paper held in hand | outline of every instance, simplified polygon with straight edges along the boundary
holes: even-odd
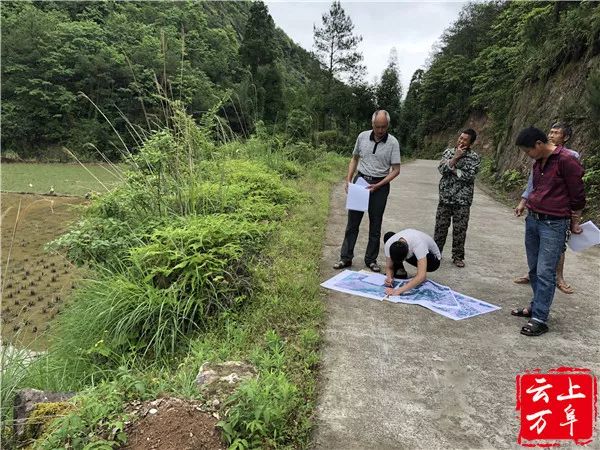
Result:
[[[581,225],[582,230],[584,231],[580,234],[571,234],[570,238],[568,242],[568,246],[575,252],[580,252],[592,246],[600,244],[600,231],[596,225],[592,221],[588,221]]]
[[[362,178],[358,178],[355,184],[349,184],[346,205],[346,209],[350,210],[363,211],[368,211],[370,192],[366,187],[370,185]]]

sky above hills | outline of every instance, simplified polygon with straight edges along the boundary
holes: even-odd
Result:
[[[363,64],[367,67],[368,81],[372,82],[375,77],[380,77],[388,62],[391,49],[395,47],[398,53],[399,66],[405,94],[414,71],[425,65],[434,45],[444,31],[456,20],[461,9],[467,2],[451,2],[447,1],[429,2],[388,2],[342,1],[342,6],[355,25],[354,34],[360,34],[363,38],[359,48],[364,58]],[[313,25],[322,26],[321,16],[329,10],[331,2],[309,1],[265,1],[277,26],[284,30],[294,41],[307,50],[313,51]]]

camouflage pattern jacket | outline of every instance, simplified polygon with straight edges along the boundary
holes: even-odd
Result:
[[[442,177],[439,184],[439,199],[440,203],[466,206],[470,206],[473,200],[474,184],[476,175],[479,171],[481,160],[480,156],[470,149],[457,162],[455,166],[451,169],[448,164],[455,154],[455,148],[447,148],[444,152],[442,158],[439,163],[438,169]]]

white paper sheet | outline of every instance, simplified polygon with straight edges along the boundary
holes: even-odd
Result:
[[[346,205],[346,209],[350,210],[363,211],[368,211],[370,191],[363,186],[355,184],[349,184]]]
[[[358,177],[354,184],[365,187],[365,188],[370,186],[370,185],[364,178],[360,177]]]
[[[596,225],[593,222],[589,221],[581,225],[583,232],[580,234],[572,234],[568,242],[568,246],[575,252],[580,252],[592,246],[600,244],[600,231]]]

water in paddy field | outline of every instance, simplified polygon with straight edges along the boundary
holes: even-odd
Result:
[[[50,329],[55,318],[68,304],[70,295],[80,275],[79,270],[62,256],[48,253],[44,249],[45,244],[62,234],[80,215],[81,211],[73,207],[85,203],[84,198],[72,197],[46,196],[29,194],[1,193],[1,223],[2,299],[0,315],[2,322],[2,342],[34,350],[45,350],[47,343],[45,334]]]

